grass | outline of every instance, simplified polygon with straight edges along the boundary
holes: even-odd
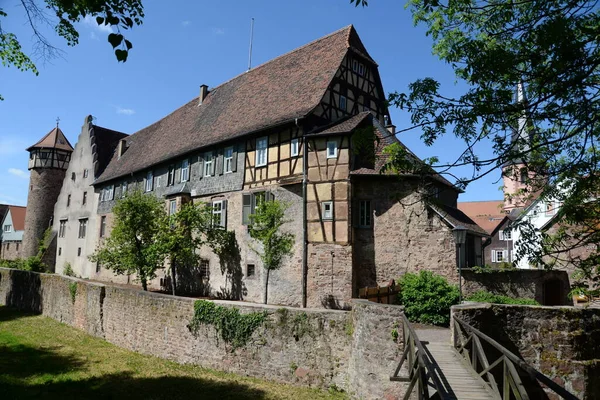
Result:
[[[70,399],[175,399],[179,398],[222,399],[344,399],[343,394],[287,385],[210,370],[190,365],[182,365],[155,357],[143,355],[119,348],[101,339],[96,338],[46,317],[26,314],[4,307],[0,307],[0,389],[2,399]]]

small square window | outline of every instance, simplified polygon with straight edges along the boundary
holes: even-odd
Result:
[[[255,275],[255,265],[253,264],[247,264],[247,268],[246,277],[249,278],[254,277]]]
[[[322,219],[325,220],[332,220],[333,218],[333,202],[331,201],[326,201],[321,203],[322,205]]]
[[[290,147],[290,153],[291,157],[295,157],[299,155],[299,139],[297,138],[293,138],[295,139],[292,139]]]
[[[327,141],[327,150],[326,148],[327,154],[327,158],[337,158],[337,142],[335,141]]]
[[[4,225],[4,232],[12,232],[12,225],[8,224],[6,225]]]

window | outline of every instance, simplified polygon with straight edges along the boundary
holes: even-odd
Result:
[[[246,275],[247,278],[250,278],[255,276],[255,265],[253,264],[247,264],[247,268]]]
[[[67,199],[67,205],[65,206],[69,207],[70,205],[71,200],[71,196],[72,195],[68,194]]]
[[[71,176],[71,180],[74,181],[76,180],[76,176],[75,172],[72,172]]]
[[[526,168],[521,168],[520,171],[520,175],[519,179],[520,183],[526,183],[528,178],[528,173]]]
[[[363,76],[365,73],[365,68],[364,64],[360,63],[359,62],[358,73],[359,75]]]
[[[16,242],[16,251],[19,251],[19,242]]]
[[[212,211],[213,217],[212,221],[214,226],[220,226],[224,228],[226,227],[226,200],[218,200],[213,202],[213,209]]]
[[[250,215],[254,214],[257,205],[266,200],[269,201],[273,200],[275,198],[271,192],[265,192],[261,191],[247,194],[243,194],[243,201],[242,224],[245,225],[250,225],[251,223]]]
[[[81,247],[78,247],[77,254],[78,257],[82,255],[81,254],[82,250],[81,252]]]
[[[322,207],[322,219],[325,220],[332,220],[333,218],[333,202],[331,201],[326,201],[321,203]]]
[[[358,72],[359,66],[358,68],[359,62],[357,60],[353,60],[352,65],[352,69],[354,72]]]
[[[170,186],[174,185],[175,181],[175,167],[174,165],[170,165],[168,171],[168,180],[167,185]]]
[[[170,200],[169,205],[169,216],[171,216],[175,214],[177,209],[177,205],[176,200]]]
[[[101,216],[100,227],[99,237],[101,238],[105,237],[106,231],[106,216]]]
[[[214,169],[213,165],[214,163],[214,158],[212,152],[209,152],[204,154],[204,174],[202,174],[206,177],[213,175]]]
[[[59,227],[59,236],[60,238],[64,238],[65,236],[66,228],[66,224],[67,220],[60,220]]]
[[[182,161],[181,170],[181,182],[185,182],[189,180],[189,159],[188,161],[187,159]]]
[[[508,229],[506,230],[501,230],[499,233],[499,239],[502,240],[507,241],[511,241],[512,239],[512,231]]]
[[[79,221],[79,225],[78,238],[85,238],[86,234],[87,226],[88,219],[86,218],[84,219],[80,219]]]
[[[495,249],[497,250],[492,250],[492,262],[496,262],[499,263],[503,262],[507,262],[509,261],[508,256],[508,251],[506,250],[501,250]]]
[[[83,174],[83,178],[87,178],[88,176],[88,169],[84,169]]]
[[[87,201],[87,192],[83,192],[82,205],[86,205]]]
[[[58,255],[61,256],[62,250],[62,249],[60,246],[58,249]]]
[[[7,251],[10,250],[10,244],[8,241],[6,244],[6,249]]]
[[[268,159],[267,153],[268,149],[268,137],[264,137],[256,139],[256,167],[266,166]]]
[[[233,159],[233,147],[226,147],[224,151],[224,173],[229,173],[233,171],[232,167]]]
[[[128,183],[127,182],[123,182],[122,184],[121,191],[121,196],[122,198],[126,197],[128,187]]]
[[[327,141],[327,158],[337,158],[337,142],[335,141]]]
[[[4,225],[4,232],[12,232],[12,225],[8,224],[6,225]]]
[[[96,265],[96,273],[100,273],[101,268],[99,262],[97,262]]]
[[[199,272],[200,278],[209,278],[210,269],[209,268],[209,260],[205,259],[201,259],[199,265]]]
[[[297,138],[291,139],[290,152],[291,157],[294,157],[299,155],[299,139]]]
[[[147,192],[152,191],[154,187],[153,184],[154,184],[153,179],[154,179],[152,170],[147,172],[145,187],[145,191]]]
[[[155,187],[158,188],[162,187],[161,186],[161,178],[162,178],[160,175],[156,177],[156,183]]]
[[[372,216],[371,211],[371,201],[369,200],[361,200],[359,203],[359,226],[362,227],[371,227],[371,220]]]
[[[342,111],[346,111],[347,107],[347,100],[345,96],[344,95],[340,95],[339,102],[339,106]]]
[[[114,185],[111,185],[106,188],[104,201],[110,201],[114,199]]]

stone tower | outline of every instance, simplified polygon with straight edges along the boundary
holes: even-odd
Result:
[[[27,205],[27,210],[23,240],[23,258],[34,256],[38,253],[39,242],[43,237],[45,231],[51,224],[55,204],[60,191],[71,156],[73,148],[57,124],[57,126],[39,141],[27,149],[30,154],[28,168],[30,172],[30,180]]]
[[[531,183],[534,179],[536,174],[532,171],[528,171],[526,162],[522,157],[505,163],[503,167],[503,181],[504,203],[503,210],[508,213],[513,209],[526,206],[528,197],[531,195]],[[513,130],[511,138],[511,142],[514,146],[518,146],[518,150],[527,152],[531,144],[531,135],[533,130],[524,111],[517,121],[516,126]],[[518,83],[516,93],[516,99],[517,103],[525,104],[526,100],[523,84]]]

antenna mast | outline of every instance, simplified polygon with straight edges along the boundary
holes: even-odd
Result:
[[[251,69],[252,59],[252,54],[253,36],[254,22],[254,18],[251,18],[251,30],[249,50],[249,54],[248,71]]]

